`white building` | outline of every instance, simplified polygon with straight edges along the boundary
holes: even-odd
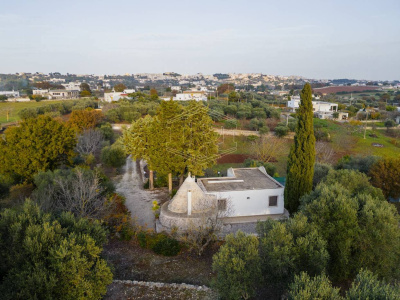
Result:
[[[227,177],[205,178],[199,178],[196,182],[194,177],[188,176],[173,198],[162,206],[157,230],[170,230],[173,228],[177,228],[182,231],[193,226],[199,226],[207,215],[211,217],[219,212],[226,213],[223,220],[225,224],[252,223],[270,218],[276,219],[287,218],[288,214],[284,207],[284,186],[267,174],[264,167],[257,168],[230,168],[227,173]]]
[[[11,91],[0,91],[0,95],[8,97],[13,97],[15,98],[20,96],[20,95],[19,91],[14,91],[15,90]]]
[[[278,215],[284,214],[284,186],[268,175],[264,167],[257,168],[230,168],[227,173],[227,177],[205,178],[201,178],[197,179],[197,183],[204,192],[209,195],[215,195],[219,201],[229,201],[232,206],[232,211],[228,217],[244,217],[255,216]],[[220,208],[225,205],[219,205]]]
[[[206,92],[202,91],[185,91],[182,93],[176,94],[176,96],[172,98],[174,99],[172,100],[179,101],[188,101],[192,100],[199,101],[207,101],[207,96]],[[171,98],[164,98],[164,100],[168,100]]]
[[[327,114],[332,115],[333,113],[338,111],[338,104],[321,101],[312,101],[313,108],[313,112],[316,114],[321,113],[319,114],[329,115]],[[290,101],[289,99],[286,106],[290,108],[294,111],[299,108],[300,102],[301,101],[300,96],[292,96]]]
[[[65,87],[66,90],[76,90],[80,91],[81,82],[71,82],[64,84],[60,84]]]
[[[49,94],[49,90],[47,89],[36,89],[32,91],[33,93],[33,95],[37,95],[46,96]]]
[[[129,98],[129,94],[135,93],[135,90],[133,89],[126,89],[122,92],[116,92],[113,90],[112,92],[108,93],[104,93],[104,100],[107,102],[119,101],[121,99],[125,98]]]
[[[397,124],[400,124],[400,116],[397,116],[395,120]]]
[[[79,97],[79,90],[67,90],[62,89],[58,90],[50,90],[49,93],[49,99],[74,99]]]
[[[172,92],[173,91],[175,90],[176,91],[181,91],[181,86],[170,86]]]

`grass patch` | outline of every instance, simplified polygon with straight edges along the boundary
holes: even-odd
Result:
[[[19,113],[22,109],[29,108],[35,108],[45,106],[51,104],[59,103],[67,101],[75,101],[78,99],[73,99],[75,100],[49,100],[37,102],[36,101],[22,102],[0,102],[0,123],[15,122],[20,120]],[[7,112],[9,109],[9,119],[7,122]]]

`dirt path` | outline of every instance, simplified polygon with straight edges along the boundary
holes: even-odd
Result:
[[[116,186],[116,191],[126,198],[126,206],[131,211],[132,217],[136,221],[138,225],[153,229],[155,228],[155,218],[152,209],[152,201],[156,199],[156,195],[153,193],[143,189],[143,182],[139,169],[138,162],[133,162],[130,156],[129,156],[124,167],[124,174],[113,178]]]

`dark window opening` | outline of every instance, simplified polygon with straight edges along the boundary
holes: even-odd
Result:
[[[269,199],[269,206],[277,206],[278,196],[270,196]]]

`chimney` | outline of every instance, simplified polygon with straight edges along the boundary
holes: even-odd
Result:
[[[192,193],[191,195],[191,190],[188,190],[188,214],[190,217],[191,213],[192,206],[191,202],[192,198],[191,199]]]

